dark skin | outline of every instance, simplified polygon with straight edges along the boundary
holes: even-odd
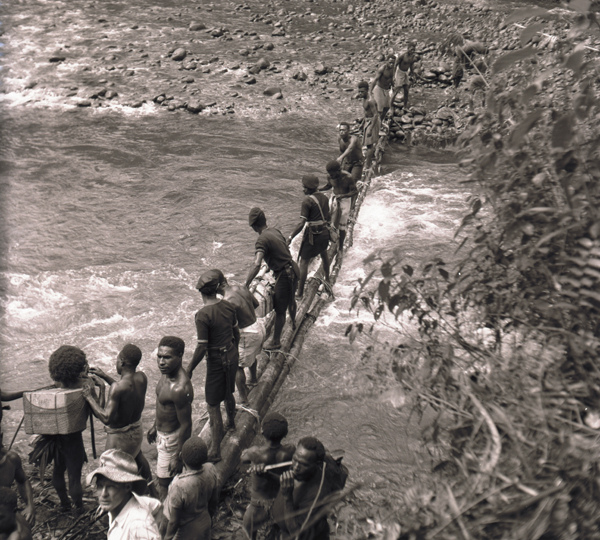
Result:
[[[369,85],[369,94],[374,101],[373,92],[375,85],[380,87],[387,92],[392,88],[395,62],[395,58],[389,57],[386,62],[379,67],[374,78]],[[384,107],[380,113],[380,119],[384,119],[390,107]]]
[[[147,434],[147,439],[150,444],[156,443],[157,431],[169,433],[177,432],[177,449],[169,464],[169,471],[173,476],[181,472],[183,465],[181,457],[181,449],[185,441],[191,436],[192,426],[191,406],[194,396],[193,387],[189,378],[182,365],[182,357],[173,348],[166,346],[158,346],[157,363],[162,376],[157,385],[156,392],[156,419],[154,424]],[[161,500],[165,498],[172,478],[158,478],[158,489]]]
[[[300,264],[299,263],[300,272],[297,295],[299,299],[302,297],[305,283],[307,278],[308,271],[308,267],[312,258],[301,257]],[[322,262],[325,281],[329,282],[330,278],[329,269],[329,262],[327,250],[324,250],[320,255]],[[300,221],[289,237],[287,243],[289,245],[295,236],[298,235],[303,228],[306,222],[306,218],[302,216]],[[308,196],[309,196],[318,190],[303,187],[303,193]]]
[[[18,491],[22,498],[27,504],[23,514],[26,520],[32,525],[35,523],[35,508],[32,488],[22,466],[21,458],[16,452],[7,450],[2,443],[3,435],[0,430],[0,487],[6,487],[10,488],[14,482],[16,482]]]
[[[271,500],[275,498],[279,489],[279,474],[274,471],[265,471],[264,466],[289,461],[293,456],[295,449],[293,445],[282,445],[280,441],[267,439],[267,446],[253,446],[242,452],[241,459],[242,463],[252,463],[248,471],[252,474],[251,481],[251,499],[258,500]],[[269,517],[269,512],[263,507],[249,505],[244,516],[244,528],[253,540],[257,538],[257,530]],[[286,470],[282,468],[279,473]]]
[[[415,75],[414,69],[414,65],[418,58],[415,53],[415,46],[411,45],[406,52],[397,59],[394,66],[394,74],[397,68],[404,72],[409,72],[410,75]],[[395,98],[400,89],[401,88],[403,89],[404,109],[407,109],[409,90],[408,85],[401,86],[403,87],[395,87],[391,102],[393,104]]]
[[[3,414],[3,410],[4,408],[1,404],[3,402],[13,401],[22,398],[24,391],[12,391],[14,392],[0,390],[0,421],[1,422]],[[10,409],[10,406],[6,406],[7,409]]]
[[[98,368],[90,368],[90,372],[98,381],[106,381],[110,386],[105,408],[104,405],[104,390],[102,393],[100,402],[96,401],[89,389],[84,388],[83,393],[94,415],[104,424],[112,428],[122,428],[139,421],[145,405],[145,396],[147,388],[147,376],[142,372],[136,371],[137,365],[129,364],[119,353],[116,363],[117,373],[122,377],[117,381]],[[141,451],[134,457],[142,475],[148,482],[152,482],[152,475],[149,463]],[[118,448],[118,435],[109,433],[107,437],[105,449]]]
[[[341,165],[343,163],[344,159],[353,157],[357,159],[363,159],[362,150],[360,141],[358,137],[354,135],[350,135],[350,129],[348,125],[342,124],[339,129],[339,134],[338,141],[341,153],[337,160]]]
[[[30,527],[25,518],[21,513],[13,511],[5,505],[0,505],[0,540],[32,540],[32,536]]]
[[[364,112],[365,124],[365,131],[363,140],[370,140],[372,136],[372,131],[374,127],[374,123],[371,119],[375,117],[378,114],[376,102],[369,97],[369,89],[365,85],[358,88],[359,95],[359,99],[362,99],[362,103]],[[375,144],[368,144],[365,159],[365,168],[370,168],[375,148]]]
[[[243,329],[255,323],[257,319],[255,309],[259,306],[259,302],[247,288],[228,284],[226,280],[221,286],[219,291],[227,301],[229,301],[236,309],[236,313],[239,328]],[[240,366],[236,375],[236,387],[238,391],[241,405],[248,402],[248,390],[244,368]],[[250,383],[254,385],[257,381],[256,360],[248,369],[250,373]]]
[[[209,461],[215,462],[220,460],[220,443],[224,435],[224,431],[223,422],[220,405],[207,405],[207,409],[209,416],[211,431],[211,441],[208,454]],[[188,376],[191,378],[193,371],[206,355],[208,343],[198,341],[192,360],[187,369]],[[226,400],[225,405],[228,422],[225,429],[235,429],[235,415],[236,405],[234,396],[232,395]],[[221,302],[216,293],[211,295],[201,292],[204,305],[207,306]],[[233,338],[237,348],[240,340],[239,328],[237,322],[233,327]]]
[[[358,194],[357,186],[352,176],[346,172],[341,170],[330,171],[327,184],[318,191],[326,191],[333,188],[334,196],[339,199],[351,198]],[[346,234],[346,231],[342,230],[341,229],[339,237],[339,249],[342,250]],[[334,226],[339,228],[339,221],[340,215],[338,211],[334,217]]]

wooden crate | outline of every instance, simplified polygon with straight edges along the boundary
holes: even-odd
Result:
[[[24,425],[27,434],[42,434],[49,435],[74,433],[85,429],[89,410],[81,389],[60,389],[56,388],[23,393]]]

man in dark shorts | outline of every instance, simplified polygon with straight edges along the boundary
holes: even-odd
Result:
[[[286,317],[286,309],[289,309],[292,321],[295,325],[295,313],[296,309],[295,292],[299,270],[294,263],[285,238],[279,230],[268,228],[265,214],[260,208],[256,207],[249,212],[249,223],[253,230],[258,233],[259,237],[255,245],[255,258],[253,267],[249,271],[246,282],[248,288],[260,270],[263,259],[275,276],[276,281],[274,289],[274,296],[273,300],[275,313],[275,320],[272,340],[264,345],[263,348],[269,350],[281,349],[281,337]]]
[[[329,231],[326,226],[331,221],[328,198],[323,193],[316,193],[320,182],[315,175],[304,175],[302,179],[304,197],[301,208],[301,220],[288,239],[288,245],[299,232],[306,226],[300,249],[300,272],[297,297],[301,298],[302,296],[310,262],[314,257],[320,255],[322,260],[325,279],[329,283],[329,262],[327,250],[329,243]]]
[[[202,295],[204,306],[195,314],[195,321],[198,341],[192,360],[187,369],[190,379],[193,371],[206,354],[207,360],[207,370],[205,388],[205,395],[211,430],[211,440],[208,457],[208,461],[215,462],[220,461],[220,443],[224,434],[223,422],[220,406],[224,400],[228,422],[226,429],[235,429],[235,413],[236,405],[234,396],[236,376],[238,369],[239,356],[238,347],[240,336],[235,306],[226,300],[217,296],[223,274],[220,270],[208,270],[201,275],[196,287]]]
[[[360,181],[362,176],[364,157],[362,152],[361,141],[357,136],[350,134],[350,125],[346,122],[341,122],[339,126],[339,134],[338,141],[341,153],[337,160],[341,165],[343,171],[349,172],[356,182]]]
[[[111,385],[105,401],[103,391],[99,403],[93,396],[89,387],[83,388],[83,393],[94,415],[104,424],[107,435],[105,450],[116,448],[128,453],[135,459],[141,474],[150,484],[152,480],[151,468],[141,449],[143,438],[143,429],[141,417],[145,404],[145,398],[148,381],[144,373],[136,370],[142,358],[142,352],[136,345],[126,344],[117,356],[116,365],[117,372],[120,376],[120,380],[115,380],[99,368],[90,368],[90,373],[95,376],[101,381],[105,381]]]

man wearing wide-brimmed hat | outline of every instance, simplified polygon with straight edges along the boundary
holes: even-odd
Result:
[[[106,540],[160,540],[159,524],[155,520],[161,516],[162,505],[158,500],[140,495],[145,491],[147,484],[145,479],[139,475],[136,462],[130,455],[121,450],[111,449],[103,453],[100,458],[100,467],[87,476],[87,481],[90,485],[95,479],[96,489],[100,509],[109,514],[109,528]]]

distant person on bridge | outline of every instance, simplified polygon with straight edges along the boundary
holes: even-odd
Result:
[[[168,487],[174,476],[182,470],[181,451],[184,443],[191,435],[192,428],[191,407],[194,395],[192,383],[182,365],[182,360],[185,348],[185,342],[177,336],[164,336],[159,343],[157,353],[157,364],[161,375],[156,388],[156,415],[154,424],[147,434],[147,439],[150,444],[157,442],[157,466],[158,488],[161,501],[166,497]]]
[[[326,185],[318,191],[326,191],[333,188],[332,210],[333,222],[334,227],[339,228],[339,250],[342,251],[344,243],[349,215],[352,207],[353,198],[358,194],[356,183],[350,174],[341,170],[340,164],[335,160],[327,163],[326,168],[328,175],[328,180]]]
[[[267,227],[267,221],[264,213],[260,208],[256,207],[250,210],[249,217],[249,224],[259,236],[255,245],[255,256],[254,263],[247,276],[245,286],[249,286],[260,270],[263,259],[276,278],[273,301],[275,313],[273,336],[270,342],[264,344],[263,348],[267,350],[276,350],[281,348],[281,337],[286,317],[286,310],[289,310],[292,322],[295,326],[296,305],[295,293],[299,270],[291,255],[285,238],[279,230]]]
[[[290,465],[265,471],[265,466],[288,462],[292,459],[295,449],[294,445],[282,445],[281,441],[288,434],[288,422],[284,416],[276,412],[268,412],[262,420],[262,435],[267,441],[267,445],[261,446],[253,446],[243,451],[241,457],[241,463],[251,463],[249,470],[251,474],[251,500],[244,516],[244,528],[251,540],[256,540],[258,529],[272,519],[271,509],[280,487],[280,476],[285,470],[289,470]]]
[[[231,303],[235,308],[240,335],[239,348],[239,360],[236,378],[236,385],[240,400],[240,405],[244,406],[248,405],[248,385],[257,385],[257,372],[256,357],[261,351],[266,335],[266,330],[264,320],[256,316],[255,308],[259,306],[259,302],[247,287],[229,284],[223,273],[217,270],[220,276],[220,282],[218,292],[223,295],[224,299]],[[250,378],[249,384],[246,382],[245,368],[249,370]]]
[[[234,430],[236,404],[234,396],[236,377],[238,371],[239,357],[238,345],[241,340],[235,306],[228,301],[217,296],[224,274],[219,270],[214,269],[204,272],[200,277],[196,286],[202,296],[204,305],[195,315],[197,335],[197,346],[188,369],[189,377],[206,354],[207,360],[207,369],[205,387],[205,395],[211,430],[211,439],[208,456],[209,461],[216,462],[221,459],[220,444],[224,434],[224,429],[220,403],[225,402],[227,421],[226,430]]]
[[[412,40],[409,44],[406,52],[399,56],[394,65],[394,87],[391,102],[393,108],[395,98],[401,88],[403,91],[403,108],[407,110],[410,82],[410,75],[416,76],[414,70],[414,65],[418,58],[416,55],[416,43]]]
[[[350,125],[346,122],[339,123],[339,132],[338,141],[341,153],[337,160],[340,164],[343,170],[351,174],[356,182],[360,181],[362,176],[364,157],[362,152],[361,141],[359,137],[350,134]]]
[[[374,78],[369,85],[369,93],[376,103],[380,118],[383,121],[391,105],[391,101],[390,90],[392,87],[394,75],[394,69],[396,62],[396,55],[390,54],[387,58],[386,62],[379,67]]]
[[[151,486],[151,493],[155,495],[150,465],[141,450],[143,439],[143,429],[141,417],[145,404],[145,398],[148,382],[147,377],[142,371],[136,371],[142,357],[142,351],[135,345],[127,343],[119,353],[116,360],[116,371],[120,376],[120,380],[115,380],[99,368],[92,367],[89,372],[100,381],[105,381],[111,385],[106,400],[103,386],[99,403],[94,397],[89,387],[84,387],[83,393],[94,415],[104,424],[107,435],[105,450],[116,448],[128,453],[135,459],[141,474]]]
[[[301,207],[301,220],[288,238],[288,245],[292,240],[306,226],[300,249],[300,273],[298,287],[297,298],[302,298],[310,261],[317,256],[321,256],[325,281],[329,284],[329,261],[327,252],[330,235],[327,226],[331,220],[328,197],[318,192],[319,180],[315,175],[306,175],[302,177],[303,191],[305,195]]]
[[[365,81],[361,81],[358,85],[359,99],[362,99],[362,103],[364,112],[364,127],[362,144],[367,148],[364,167],[369,169],[371,166],[375,149],[379,139],[379,135],[381,124],[376,102],[369,97],[369,84]]]

